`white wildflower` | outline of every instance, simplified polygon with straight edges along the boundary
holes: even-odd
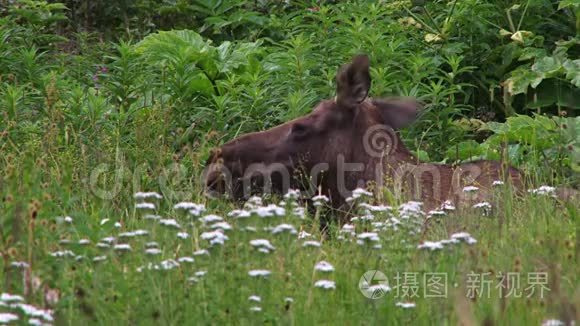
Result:
[[[422,210],[421,211],[422,203],[420,202],[414,201],[410,201],[408,202],[403,204],[399,206],[399,212],[400,218],[405,219],[422,216],[424,214]]]
[[[119,251],[131,251],[132,249],[130,245],[128,244],[118,244],[114,245],[113,249]]]
[[[262,206],[262,198],[257,196],[253,196],[248,199],[248,200],[244,205],[245,207],[252,208],[259,206]]]
[[[169,260],[165,260],[160,263],[162,269],[166,270],[170,270],[179,267],[180,265],[178,262],[172,259],[167,259]]]
[[[11,262],[10,266],[20,269],[24,269],[29,267],[29,264],[27,262],[21,261],[14,261],[16,262]]]
[[[281,233],[286,232],[290,234],[297,234],[297,231],[294,226],[293,226],[289,224],[281,224],[277,226],[272,230],[273,235],[274,234],[278,234]]]
[[[490,209],[492,208],[492,205],[488,202],[482,202],[478,203],[474,205],[473,204],[473,208],[477,208]]]
[[[297,207],[292,210],[292,214],[297,217],[301,219],[304,219],[306,214],[305,208],[303,207]]]
[[[467,186],[463,188],[463,192],[467,193],[476,192],[480,189],[479,188],[474,186]]]
[[[438,217],[447,215],[447,213],[443,210],[432,210],[427,213],[428,217]]]
[[[100,223],[101,226],[107,223],[107,222],[111,219],[105,218],[101,220]]]
[[[400,307],[404,309],[408,309],[415,308],[416,306],[416,304],[412,302],[397,302],[396,305],[398,307]]]
[[[155,210],[156,208],[155,204],[153,203],[143,202],[141,203],[137,203],[135,206],[136,209],[142,209]]]
[[[417,249],[428,249],[432,251],[437,250],[443,249],[443,244],[440,242],[439,242],[426,241],[421,244],[417,246]]]
[[[159,244],[157,242],[153,241],[149,242],[148,241],[145,245],[146,248],[152,248],[159,247]]]
[[[106,260],[108,258],[105,256],[97,256],[93,258],[93,262],[98,262]]]
[[[104,243],[112,244],[115,240],[115,238],[113,237],[106,237],[100,240],[100,241]]]
[[[177,237],[181,239],[185,239],[189,238],[190,235],[186,232],[178,232],[177,235]]]
[[[271,204],[267,206],[262,206],[252,209],[252,213],[253,213],[261,217],[283,216],[285,216],[286,213],[285,208],[279,206],[274,204]]]
[[[366,203],[360,203],[358,206],[371,212],[384,212],[388,211],[392,209],[392,207],[383,205],[373,205]]]
[[[201,249],[201,250],[194,251],[193,254],[194,256],[198,256],[207,255],[209,256],[209,251],[205,249]]]
[[[441,243],[443,245],[453,244],[457,244],[461,242],[457,239],[442,239],[444,240],[440,240],[439,243]]]
[[[267,270],[250,270],[248,273],[249,276],[254,277],[266,277],[270,275],[271,275],[271,271]]]
[[[256,295],[252,295],[248,297],[249,302],[250,301],[257,302],[261,302],[261,297]]]
[[[567,325],[563,322],[559,320],[555,319],[550,319],[548,320],[544,320],[541,325],[544,326],[564,326]],[[573,322],[571,324],[572,326],[574,325]]]
[[[310,237],[312,237],[312,234],[309,233],[303,230],[298,234],[298,239],[302,239]]]
[[[296,189],[289,189],[287,193],[284,195],[284,199],[289,200],[297,200],[300,196],[300,191]]]
[[[17,315],[10,313],[0,313],[0,324],[6,324],[14,322],[20,319],[19,318]]]
[[[367,214],[360,216],[351,218],[351,222],[369,222],[374,220],[375,218],[375,216],[371,214]]]
[[[325,261],[321,261],[316,264],[314,269],[317,271],[326,272],[332,272],[334,271],[334,267],[329,263]]]
[[[222,245],[226,242],[225,241],[229,239],[225,234],[223,234],[221,230],[218,230],[210,232],[205,232],[200,235],[201,238],[205,240],[209,240],[211,245]]]
[[[456,210],[456,208],[453,203],[449,200],[447,200],[441,205],[441,209],[445,211],[451,211]]]
[[[0,295],[0,301],[3,302],[10,303],[19,302],[23,302],[24,300],[24,298],[23,297],[19,295],[15,295],[8,293],[3,293],[1,294]]]
[[[495,180],[494,182],[493,180],[492,186],[499,186],[504,185],[504,182],[499,180]]]
[[[160,249],[156,248],[148,248],[145,250],[145,254],[150,255],[158,255],[162,253],[162,251]]]
[[[473,244],[477,243],[477,240],[470,235],[469,233],[465,232],[458,232],[460,233],[456,233],[452,234],[451,239],[463,240],[464,241],[468,244]]]
[[[340,231],[342,233],[349,233],[354,234],[355,230],[355,226],[352,224],[344,224]]]
[[[527,191],[535,195],[542,195],[555,197],[555,192],[556,188],[554,187],[543,185],[536,189],[531,189]]]
[[[250,311],[255,312],[261,312],[262,310],[262,308],[258,306],[252,306],[251,308],[250,306]]]
[[[145,230],[140,229],[135,231],[129,232],[124,232],[119,234],[118,236],[121,238],[129,238],[139,236],[144,236],[149,234],[149,232]]]
[[[143,218],[146,220],[160,220],[161,218],[161,216],[152,214],[146,214]]]
[[[246,210],[235,209],[237,210],[235,210],[230,211],[227,215],[228,217],[239,218],[247,218],[251,216],[251,212]]]
[[[149,198],[160,199],[164,198],[161,195],[156,192],[138,192],[134,194],[134,198],[137,199],[147,199]]]
[[[73,257],[77,256],[71,251],[69,250],[65,250],[63,251],[57,251],[50,253],[51,256],[56,257]]]
[[[223,221],[223,218],[220,216],[212,214],[208,215],[207,215],[201,218],[201,221],[205,224],[219,222]]]
[[[313,197],[312,196],[313,205],[314,207],[318,207],[324,205],[324,204],[329,202],[329,198],[327,196],[323,195],[318,195]]]
[[[492,206],[490,203],[486,202],[481,202],[474,205],[473,204],[473,208],[478,209],[482,209],[483,211],[483,215],[489,215],[491,211],[492,207]]]
[[[52,313],[54,313],[50,310],[46,310],[40,309],[28,304],[20,303],[16,306],[21,309],[25,315],[33,317],[41,318],[46,321],[51,322],[53,321]]]
[[[317,280],[314,285],[315,287],[329,290],[337,288],[334,281],[326,280]]]
[[[232,227],[229,223],[225,222],[217,222],[219,223],[215,223],[210,226],[211,229],[219,229],[224,231],[231,230],[232,228]]]
[[[87,245],[91,243],[92,242],[88,239],[80,239],[78,242],[79,245]]]
[[[189,214],[194,215],[192,216],[198,217],[207,210],[203,204],[200,204],[195,207],[189,210]]]
[[[373,232],[365,232],[357,235],[358,240],[373,242],[378,242],[380,239],[377,233]]]
[[[159,222],[159,224],[166,226],[177,228],[181,228],[180,224],[174,219],[160,219]]]
[[[193,263],[195,261],[193,257],[185,256],[181,257],[180,257],[176,260],[180,263]]]
[[[367,197],[371,197],[373,194],[370,192],[362,188],[358,188],[354,190],[353,189],[352,196],[354,198]]]
[[[304,241],[302,245],[304,247],[321,247],[321,243],[317,241],[314,241],[310,240],[308,241]]]
[[[264,248],[270,251],[271,249],[271,251],[275,250],[275,247],[271,244],[269,240],[265,239],[255,239],[250,241],[250,245],[256,248]]]
[[[190,202],[180,202],[176,204],[175,204],[173,208],[176,210],[182,209],[185,210],[205,210],[205,206],[202,204],[198,204]]]

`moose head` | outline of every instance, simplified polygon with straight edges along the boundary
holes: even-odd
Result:
[[[235,198],[245,197],[255,191],[267,191],[286,192],[289,188],[318,189],[339,203],[356,187],[365,186],[366,182],[375,178],[377,164],[382,160],[397,162],[414,160],[395,131],[406,126],[417,118],[420,107],[418,101],[408,98],[396,98],[374,99],[368,97],[371,81],[369,69],[369,59],[365,54],[353,57],[352,62],[341,67],[336,77],[337,93],[335,99],[322,101],[308,114],[265,131],[250,133],[230,141],[213,152],[208,161],[206,180],[207,189],[212,192],[228,193]]]

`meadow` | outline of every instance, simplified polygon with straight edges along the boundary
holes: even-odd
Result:
[[[555,198],[553,187],[579,188],[580,126],[580,5],[575,1],[325,1],[179,1],[175,4],[153,1],[0,1],[0,324],[22,325],[137,324],[320,324],[571,325],[580,319],[580,204]],[[426,105],[417,122],[400,132],[407,147],[421,160],[453,164],[476,159],[502,160],[524,170],[530,189],[521,194],[498,182],[492,201],[461,209],[450,204],[426,213],[417,201],[378,201],[360,188],[352,194],[352,221],[331,223],[329,231],[320,231],[320,219],[333,215],[324,196],[307,201],[299,191],[280,196],[265,195],[238,202],[205,197],[201,172],[212,148],[246,132],[266,129],[309,112],[320,100],[334,97],[336,68],[358,53],[368,53],[372,62],[372,94],[415,96]]]

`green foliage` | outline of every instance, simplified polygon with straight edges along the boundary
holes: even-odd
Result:
[[[523,170],[529,178],[539,183],[579,185],[580,167],[580,58],[580,7],[577,0],[551,1],[358,1],[128,0],[0,1],[0,222],[0,274],[2,291],[25,292],[29,275],[9,266],[12,261],[27,261],[44,289],[61,289],[55,324],[102,323],[191,323],[192,319],[234,323],[326,324],[355,320],[359,323],[449,324],[510,323],[540,324],[544,319],[565,316],[577,308],[578,239],[576,202],[562,209],[549,199],[526,195],[523,200],[497,190],[503,206],[495,205],[488,218],[471,209],[437,220],[431,217],[418,234],[382,238],[382,249],[364,248],[341,240],[333,225],[328,239],[318,231],[319,212],[300,221],[289,215],[279,218],[324,240],[322,248],[307,252],[294,238],[275,238],[276,254],[256,256],[249,248],[250,233],[239,232],[243,221],[232,221],[236,230],[225,248],[211,248],[211,257],[201,257],[179,271],[135,271],[156,259],[140,254],[142,240],[131,242],[136,252],[126,255],[74,244],[68,247],[58,240],[89,238],[94,244],[107,235],[149,227],[167,259],[189,254],[207,244],[199,236],[205,226],[176,213],[172,200],[185,192],[187,200],[203,201],[215,214],[226,215],[232,205],[203,198],[199,175],[210,148],[246,132],[263,130],[308,113],[320,100],[335,97],[335,72],[357,52],[371,55],[372,96],[407,95],[426,103],[416,124],[400,132],[409,148],[422,160],[452,163],[476,159],[503,160]],[[463,299],[439,301],[417,299],[415,311],[395,309],[394,298],[369,302],[355,288],[363,271],[379,268],[391,275],[402,270],[447,272],[460,285],[462,273],[478,270],[512,271],[515,265],[527,272],[554,268],[555,288],[549,300],[481,300],[466,307]],[[173,232],[152,225],[133,208],[132,192],[160,188],[165,193],[156,213],[179,219],[193,236],[182,242]],[[459,230],[472,230],[479,242],[475,247],[453,249],[440,254],[413,251],[419,241],[444,238]],[[312,265],[323,258],[335,265],[336,292],[325,292],[313,287]],[[59,261],[46,253],[65,247],[89,258],[105,254],[110,261],[101,265],[89,259]],[[246,283],[248,268],[270,268],[272,279]],[[262,313],[249,314],[248,295],[262,295]],[[37,305],[50,306],[43,293],[33,292],[26,298]],[[197,284],[185,281],[201,270],[209,271]],[[73,215],[75,224],[62,224],[56,216]],[[372,230],[376,225],[357,225],[357,232]],[[259,218],[258,231],[270,222]],[[114,220],[123,223],[119,231],[113,226]],[[283,302],[286,296],[294,297],[294,303]]]
[[[62,115],[75,136],[90,135],[92,140],[105,130],[116,130],[114,140],[134,144],[130,130],[140,110],[161,110],[165,127],[158,132],[177,148],[187,145],[216,144],[246,132],[268,128],[306,113],[320,100],[334,96],[334,75],[338,67],[356,53],[367,52],[372,58],[373,95],[409,95],[421,99],[426,105],[418,122],[402,133],[408,146],[423,157],[438,161],[497,156],[486,153],[480,125],[462,125],[455,121],[499,122],[514,115],[535,112],[576,114],[580,94],[579,43],[572,18],[576,16],[576,4],[561,2],[558,7],[547,1],[531,1],[521,5],[499,2],[453,1],[448,3],[403,1],[379,4],[363,2],[311,4],[240,1],[179,1],[173,4],[143,1],[133,3],[101,1],[86,3],[65,2],[68,11],[61,4],[21,1],[7,8],[0,34],[5,41],[0,46],[3,101],[11,120],[17,124],[30,118],[43,125],[52,123],[48,120]],[[61,33],[62,29],[87,25],[103,27],[102,35]],[[111,44],[98,41],[103,38],[135,38]],[[72,55],[60,54],[60,47],[74,43]],[[46,43],[47,37],[62,40],[66,34],[70,43]],[[160,26],[189,28],[169,31],[155,31]],[[92,113],[86,122],[78,122],[87,111]],[[159,8],[160,16],[154,19],[152,12]],[[69,16],[68,23],[61,20],[63,12]],[[54,110],[45,110],[47,98]],[[31,37],[40,29],[43,36]],[[545,151],[539,147],[525,152]],[[215,137],[204,137],[215,130]],[[63,125],[59,135],[67,134]],[[566,169],[574,164],[564,163]]]
[[[463,161],[478,159],[505,160],[522,168],[532,174],[538,176],[542,175],[542,171],[554,166],[561,167],[553,172],[561,175],[557,176],[571,178],[575,184],[580,181],[576,178],[576,174],[580,172],[578,164],[580,156],[580,118],[548,117],[536,114],[532,117],[523,115],[512,116],[508,118],[505,123],[491,122],[479,127],[481,131],[488,130],[493,134],[480,144],[473,140],[463,141],[448,150],[446,156],[453,159]]]

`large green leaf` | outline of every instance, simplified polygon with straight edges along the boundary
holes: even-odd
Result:
[[[560,61],[553,57],[543,57],[535,62],[532,66],[531,70],[539,74],[544,78],[554,77],[561,71],[562,65]]]
[[[580,87],[580,59],[575,60],[571,60],[569,59],[564,62],[563,66],[566,72],[566,78],[571,81],[571,83],[575,85],[576,87]]]
[[[530,86],[534,88],[540,84],[543,79],[542,75],[523,66],[522,68],[514,70],[511,77],[506,80],[506,86],[508,87],[508,91],[511,95],[515,95],[519,94],[526,93]]]
[[[537,58],[544,57],[545,57],[547,53],[545,49],[541,48],[529,47],[525,47],[527,48],[522,49],[521,53],[518,59],[520,61],[524,61]]]
[[[467,140],[469,141],[464,141],[460,143],[455,146],[448,149],[445,157],[454,158],[458,160],[464,161],[483,154],[483,150],[480,146],[480,144],[473,140]]]
[[[148,36],[136,45],[136,51],[144,56],[150,63],[162,65],[173,64],[183,61],[193,63],[201,60],[202,57],[210,55],[211,50],[210,41],[205,41],[198,33],[188,30],[177,30],[175,31],[162,31]]]
[[[572,84],[557,78],[550,78],[544,80],[541,85],[533,92],[528,92],[526,104],[526,108],[533,109],[555,106],[563,108],[580,109],[580,89]]]
[[[580,0],[561,0],[558,7],[559,10],[562,9],[569,7],[580,7]]]

